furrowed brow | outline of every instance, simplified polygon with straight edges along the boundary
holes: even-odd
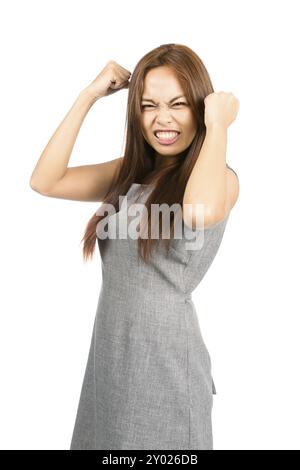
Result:
[[[184,95],[180,95],[176,97],[169,101],[171,102],[168,103],[171,103],[176,100],[182,97],[184,97]],[[141,99],[143,100],[141,101],[145,101],[155,103],[153,100],[145,97]]]

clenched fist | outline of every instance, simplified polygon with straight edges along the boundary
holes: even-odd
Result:
[[[213,124],[219,124],[227,129],[230,125],[235,119],[237,115],[239,108],[239,101],[232,93],[222,92],[208,94],[204,100],[205,108],[205,115],[204,117],[206,128]]]
[[[112,94],[124,88],[128,88],[129,84],[129,79],[131,75],[131,72],[124,68],[113,60],[110,60],[99,74],[85,89],[96,99]]]

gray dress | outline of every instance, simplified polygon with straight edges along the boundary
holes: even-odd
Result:
[[[191,293],[197,287],[210,266],[219,248],[229,215],[224,219],[207,229],[201,230],[204,240],[202,248],[197,250],[185,249],[188,233],[196,234],[182,221],[184,230],[182,239],[173,238],[169,255],[159,249],[150,265],[146,265],[138,256],[137,247],[138,241],[131,238],[103,239],[97,235],[102,269],[102,283],[95,317],[90,346],[71,443],[70,450],[112,450],[116,449],[149,450],[213,450],[213,443],[211,414],[215,389],[211,371],[210,356],[202,337],[196,312]],[[152,186],[133,183],[127,194],[127,206],[137,201],[143,202]],[[122,210],[113,215],[117,225]],[[143,194],[139,195],[139,189],[144,189]]]

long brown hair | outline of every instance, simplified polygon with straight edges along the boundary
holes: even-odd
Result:
[[[150,231],[151,223],[151,204],[159,204],[166,203],[170,205],[176,203],[182,205],[185,188],[202,146],[206,131],[204,120],[204,100],[206,96],[214,91],[209,75],[203,63],[196,53],[187,46],[179,44],[164,44],[152,50],[140,59],[132,73],[128,89],[128,95],[126,121],[126,140],[124,157],[120,168],[102,202],[113,204],[117,213],[119,209],[119,195],[125,195],[133,183],[154,184],[153,190],[145,203],[148,214],[148,226]],[[192,142],[180,157],[163,169],[154,170],[154,150],[143,137],[141,125],[141,102],[145,77],[148,71],[158,66],[166,66],[171,67],[184,91],[190,105],[197,127],[197,132]],[[105,215],[99,215],[95,213],[88,223],[82,241],[84,241],[83,252],[84,260],[92,258],[96,242],[96,225]],[[138,248],[140,256],[147,262],[150,258],[154,243],[161,242],[169,247],[170,239],[161,239],[162,232],[159,226],[159,239],[143,238],[138,238]],[[174,218],[171,213],[170,220],[170,229],[173,234]]]

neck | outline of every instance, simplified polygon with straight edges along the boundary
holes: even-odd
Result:
[[[176,160],[180,157],[180,155],[172,156],[165,156],[157,155],[156,153],[155,160],[155,164],[154,169],[155,171],[164,168],[166,168],[173,165]]]

